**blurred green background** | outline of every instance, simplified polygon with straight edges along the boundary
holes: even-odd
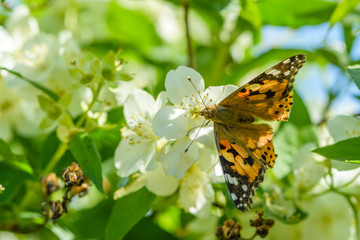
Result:
[[[224,184],[214,184],[215,198],[226,196],[225,207],[212,206],[212,218],[199,219],[176,205],[177,193],[169,197],[157,197],[144,189],[117,201],[113,200],[113,193],[128,181],[117,177],[113,159],[114,151],[120,140],[120,128],[125,124],[122,105],[130,91],[135,87],[144,89],[155,97],[163,90],[166,73],[182,65],[193,67],[204,77],[206,87],[230,84],[241,86],[276,63],[296,54],[306,54],[307,61],[296,78],[294,104],[289,122],[276,126],[274,142],[279,158],[263,187],[258,191],[260,207],[254,210],[265,210],[266,217],[275,219],[275,225],[265,239],[359,239],[360,184],[358,164],[344,163],[344,160],[359,160],[360,114],[360,69],[357,65],[360,60],[360,0],[306,0],[302,1],[262,0],[120,0],[116,1],[36,0],[6,0],[0,4],[0,66],[20,73],[26,78],[44,85],[58,95],[63,103],[69,95],[74,103],[78,92],[66,92],[74,86],[55,76],[64,76],[64,72],[37,65],[42,47],[34,48],[32,53],[22,51],[29,43],[20,29],[31,29],[46,44],[58,38],[57,46],[49,44],[50,48],[58,48],[66,53],[61,57],[69,59],[73,56],[89,56],[76,62],[87,72],[86,61],[106,65],[112,50],[124,61],[120,76],[122,92],[117,96],[117,104],[105,93],[104,102],[110,102],[105,126],[95,121],[81,125],[92,139],[100,155],[105,195],[93,185],[90,196],[72,201],[68,212],[54,224],[48,223],[45,228],[27,234],[5,231],[19,223],[30,226],[43,223],[40,211],[42,199],[39,178],[50,169],[58,174],[74,160],[74,153],[63,149],[61,158],[53,167],[48,164],[65,140],[58,135],[59,127],[53,123],[58,121],[55,110],[49,116],[55,121],[35,120],[36,112],[22,112],[21,119],[16,113],[40,104],[28,81],[17,80],[7,71],[1,71],[0,110],[0,183],[5,188],[0,195],[0,239],[117,239],[124,234],[126,239],[215,239],[216,226],[221,225],[225,219],[234,218],[242,224],[244,239],[249,238],[253,232],[248,223],[256,211],[246,214],[239,213],[232,204]],[[81,118],[80,102],[87,99],[81,94],[76,107],[68,103],[64,112],[71,112],[75,123]],[[316,148],[353,138],[342,145],[318,151],[324,158],[311,152]],[[278,194],[277,205],[266,201],[272,194]],[[46,56],[44,62],[61,61],[53,56]],[[45,73],[52,76],[49,82],[41,81]],[[19,65],[21,54],[25,54],[28,60]],[[32,20],[21,20],[26,11]],[[17,94],[16,98],[9,97],[10,90]],[[21,98],[31,105],[20,105]],[[67,33],[71,35],[71,41],[65,41]],[[189,44],[188,36],[193,53],[189,55]],[[302,185],[295,179],[306,179]]]

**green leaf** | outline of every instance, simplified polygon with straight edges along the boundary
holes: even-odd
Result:
[[[265,0],[263,1],[259,1],[259,5],[264,24],[293,27],[300,27],[304,25],[314,25],[322,23],[328,21],[332,13],[336,6],[336,3],[328,1],[322,0],[312,0],[294,1],[272,0]]]
[[[86,133],[79,133],[74,135],[69,142],[69,148],[72,154],[76,160],[82,168],[84,172],[86,177],[90,179],[102,194],[104,192],[103,187],[102,170],[100,154],[99,153],[92,138]]]
[[[116,3],[112,2],[109,7],[109,11],[106,17],[106,22],[108,26],[114,37],[121,41],[128,43],[142,49],[142,50],[146,50],[149,46],[153,46],[159,44],[160,40],[156,32],[154,25],[145,15],[140,12],[135,11],[123,8]]]
[[[345,16],[347,14],[353,10],[354,10],[356,6],[360,3],[360,0],[343,0],[343,1],[339,3],[332,14],[330,18],[330,25],[332,26],[337,22],[342,20]]]
[[[360,160],[348,160],[350,161],[345,161],[349,163],[360,164]]]
[[[126,240],[139,239],[143,240],[158,239],[174,240],[179,239],[173,235],[168,232],[170,231],[166,231],[158,225],[153,222],[151,218],[144,218],[136,224],[125,237],[124,239]],[[167,219],[169,223],[170,222],[175,219]],[[180,226],[180,224],[176,227]]]
[[[0,163],[0,183],[5,189],[0,195],[0,203],[3,203],[9,201],[13,196],[16,192],[18,188],[25,180],[30,179],[31,179],[31,175],[23,171],[18,170],[1,162]]]
[[[0,139],[0,156],[3,156],[1,157],[9,159],[13,158],[13,154],[10,148],[10,147],[4,140]]]
[[[257,2],[256,2],[252,0],[242,0],[241,2],[241,6],[242,8],[240,12],[240,17],[241,17],[253,25],[255,29],[259,29],[262,25],[262,20],[260,10],[258,5]]]
[[[291,109],[290,115],[289,122],[292,122],[295,126],[299,127],[303,127],[308,125],[312,125],[311,119],[307,109],[304,103],[298,94],[294,90],[294,94],[293,98],[294,104]]]
[[[120,137],[120,127],[115,127],[117,128],[109,129],[103,129],[99,128],[95,130],[90,133],[92,139],[93,139],[96,146],[99,152],[103,159],[113,158],[115,150],[119,143],[121,138]]]
[[[0,139],[0,161],[4,161],[7,165],[11,166],[17,169],[28,173],[31,174],[33,173],[33,169],[29,165],[24,157],[19,155],[13,154],[10,147],[4,140]]]
[[[351,138],[337,142],[334,144],[319,148],[313,150],[313,152],[317,153],[327,158],[344,161],[345,160],[360,160],[360,137],[354,137],[356,138]]]
[[[346,70],[347,70],[348,74],[349,74],[351,79],[355,82],[356,86],[360,89],[360,65],[354,65],[352,66],[348,66]]]
[[[221,10],[222,10],[228,6],[231,1],[229,0],[219,0],[215,1],[203,0],[197,0],[195,1],[189,1],[188,0],[189,4],[190,11],[194,11],[201,16],[202,19],[206,22],[209,27],[210,31],[214,33],[218,33],[222,27],[223,25],[223,16],[221,16]],[[183,8],[183,6],[182,1],[176,0],[166,0],[168,1],[179,7]]]
[[[126,196],[117,200],[113,208],[112,212],[106,231],[106,235],[105,239],[108,240],[122,239],[137,222],[141,220],[150,209],[152,204],[155,199],[155,195],[150,192],[145,188],[143,188],[136,192]]]

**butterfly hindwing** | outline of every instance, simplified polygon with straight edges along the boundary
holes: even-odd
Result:
[[[238,209],[245,212],[252,207],[252,198],[254,195],[255,190],[263,180],[266,169],[272,167],[276,157],[272,142],[272,132],[270,126],[263,124],[245,124],[241,129],[232,127],[222,124],[214,123],[214,127],[215,137],[222,167],[224,172],[225,180],[232,199]]]
[[[292,99],[293,95],[293,84],[296,75],[305,62],[305,55],[301,54],[288,58],[269,69],[225,98],[219,105],[230,107],[239,111],[249,113],[265,120],[280,120],[284,121],[288,120],[291,107],[293,103]]]

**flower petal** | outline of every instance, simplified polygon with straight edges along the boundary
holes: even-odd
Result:
[[[216,86],[207,88],[202,95],[205,103],[208,106],[214,106],[212,105],[218,104],[229,95],[239,88],[240,87],[238,87],[234,85],[227,85],[223,86]]]
[[[161,109],[156,113],[152,123],[153,130],[157,136],[170,140],[178,139],[183,137],[187,134],[191,124],[191,118],[185,117],[186,111],[170,106]]]
[[[206,147],[202,146],[198,146],[199,150],[199,157],[197,162],[200,169],[203,170],[208,173],[213,169],[218,162],[218,158],[217,154],[215,155],[214,151]]]
[[[138,136],[137,134],[133,133],[122,139],[120,143],[115,151],[114,159],[116,168],[118,169],[118,175],[121,177],[125,177],[137,171],[144,165],[148,163],[155,153],[154,149],[156,148],[156,143],[146,138]]]
[[[124,114],[127,124],[131,127],[137,126],[136,125],[136,123],[140,122],[144,122],[146,118],[150,120],[151,120],[155,112],[155,101],[152,95],[143,90],[139,89],[134,89],[133,94],[130,95],[127,99],[124,105]]]
[[[205,217],[209,215],[212,202],[214,196],[214,192],[210,181],[205,172],[201,171],[200,169],[193,165],[187,172],[180,186],[178,203],[181,207],[190,212],[197,215],[199,217]]]
[[[327,126],[329,130],[332,137],[333,137],[336,142],[339,141],[344,140],[350,137],[359,137],[360,135],[359,129],[360,121],[360,120],[352,116],[336,116],[328,121]]]
[[[189,138],[198,142],[205,145],[211,149],[216,149],[215,138],[214,139],[213,125],[211,121],[209,124],[211,126],[204,127],[200,129],[200,133],[199,131],[199,127],[193,127],[189,133]],[[196,135],[196,139],[195,137]]]
[[[190,77],[197,90],[201,92],[204,90],[204,81],[201,75],[193,69],[185,66],[181,66],[174,70],[169,71],[166,77],[165,84],[166,91],[169,99],[173,104],[179,107],[184,105],[193,104],[197,101],[199,102],[201,101],[194,87],[189,81],[187,77]],[[190,100],[191,96],[193,99],[193,101]]]
[[[143,176],[139,176],[141,177],[138,177],[133,181],[125,187],[120,188],[114,192],[114,200],[118,199],[132,193],[137,191],[139,190],[145,186],[145,180]]]
[[[315,143],[307,143],[299,149],[297,154],[294,158],[293,163],[293,169],[295,179],[295,183],[299,189],[303,190],[310,189],[324,176],[325,172],[325,163],[322,163],[315,160],[314,155],[311,151],[315,147]]]
[[[156,111],[157,111],[165,106],[165,105],[168,101],[167,93],[164,91],[163,91],[159,93],[156,99],[155,106],[156,104]]]
[[[170,151],[163,156],[160,160],[163,165],[166,174],[171,175],[178,179],[184,178],[186,172],[193,164],[198,158],[199,154],[198,147],[194,144],[192,144],[186,153],[185,150],[189,145],[191,141],[189,138],[186,137],[181,139],[176,141],[176,142],[170,150]]]
[[[166,175],[162,167],[159,163],[158,166],[154,171],[149,171],[144,174],[145,179],[146,181],[146,185],[145,185],[148,190],[160,196],[169,196],[173,194],[178,188],[179,184],[179,180],[176,179],[172,176]]]

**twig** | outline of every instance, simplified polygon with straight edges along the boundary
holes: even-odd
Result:
[[[189,26],[188,16],[189,4],[188,0],[183,0],[182,3],[183,3],[184,11],[184,16],[186,35],[187,44],[188,58],[188,63],[189,67],[194,68],[195,70],[196,66],[195,57],[193,51],[192,45],[191,42]]]

